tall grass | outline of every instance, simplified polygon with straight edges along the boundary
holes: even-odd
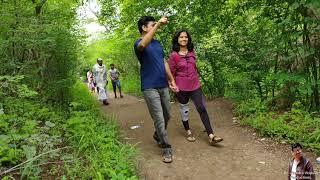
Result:
[[[0,114],[0,179],[10,179],[14,178],[29,179],[51,178],[74,179],[137,179],[135,165],[135,158],[136,152],[135,148],[131,145],[121,143],[119,137],[119,128],[114,119],[107,118],[102,115],[96,100],[90,93],[85,84],[78,82],[72,87],[72,102],[69,108],[64,110],[70,115],[64,116],[67,114],[36,99],[26,99],[8,98],[4,105],[4,113]]]
[[[124,92],[128,94],[140,97],[142,96],[141,88],[140,77],[137,75],[132,74],[131,76],[126,76],[121,79],[121,85]]]
[[[68,119],[65,125],[67,142],[69,144],[73,147],[74,153],[79,159],[81,166],[69,164],[68,166],[68,176],[73,176],[85,178],[92,178],[103,179],[107,178],[118,179],[137,179],[135,169],[135,158],[136,152],[133,146],[121,143],[119,139],[119,131],[114,119],[106,118],[101,114],[94,98],[87,89],[87,87],[82,83],[79,82],[75,84],[73,92],[74,92],[73,97],[72,117]]]

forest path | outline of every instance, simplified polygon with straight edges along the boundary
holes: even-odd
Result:
[[[224,138],[224,140],[216,146],[209,146],[207,137],[203,126],[198,114],[193,105],[190,106],[190,126],[197,140],[194,142],[188,142],[185,137],[185,133],[181,121],[177,102],[172,104],[171,112],[172,116],[168,128],[169,141],[173,148],[173,162],[167,165],[161,161],[161,152],[159,148],[152,138],[154,130],[153,122],[149,114],[144,100],[131,96],[127,95],[123,98],[110,98],[110,106],[102,106],[102,110],[109,116],[114,116],[119,122],[121,134],[123,140],[132,144],[136,144],[139,151],[138,164],[139,178],[149,180],[162,180],[166,179],[181,180],[251,180],[276,180],[287,179],[288,162],[291,156],[291,151],[289,146],[275,142],[268,138],[262,138],[257,136],[252,129],[240,126],[233,118],[232,109],[232,103],[222,99],[217,99],[212,101],[208,101],[206,105],[211,122],[214,126],[216,134]],[[307,155],[314,163],[313,154],[307,153]],[[319,172],[319,165],[314,164],[315,172]],[[135,125],[141,126],[135,129],[129,128]]]

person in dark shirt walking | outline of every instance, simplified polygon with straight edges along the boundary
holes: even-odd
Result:
[[[155,132],[153,137],[162,149],[163,155],[163,162],[168,163],[172,162],[172,148],[168,140],[167,128],[170,117],[170,98],[168,86],[174,91],[178,91],[168,65],[164,58],[164,51],[159,41],[154,39],[156,31],[162,26],[167,24],[169,20],[165,17],[162,17],[157,23],[154,18],[150,16],[142,16],[138,22],[138,28],[141,35],[141,38],[135,41],[134,48],[136,55],[140,63],[141,89],[150,114],[154,122]]]

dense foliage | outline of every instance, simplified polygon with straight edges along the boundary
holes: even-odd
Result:
[[[131,146],[120,143],[119,138],[118,127],[113,119],[102,116],[94,98],[89,92],[84,84],[75,80],[79,78],[77,73],[83,61],[83,53],[84,40],[77,28],[76,10],[80,2],[67,0],[1,0],[0,5],[0,64],[0,178],[8,179],[15,178],[28,179],[55,178],[116,179],[136,179],[135,174],[134,156],[135,151]]]
[[[107,48],[114,60],[120,64],[124,62],[132,64],[130,74],[136,67],[136,60],[132,49],[133,43],[139,36],[137,25],[138,18],[143,15],[151,15],[158,18],[164,15],[169,17],[169,24],[158,32],[157,37],[162,43],[168,56],[171,48],[171,38],[174,32],[179,29],[188,29],[191,33],[196,46],[196,50],[203,88],[209,97],[223,96],[235,100],[239,105],[236,111],[240,116],[255,120],[259,114],[273,112],[277,114],[287,110],[290,117],[293,106],[299,104],[296,108],[305,114],[306,118],[301,118],[298,122],[303,124],[306,119],[316,123],[319,116],[320,104],[319,88],[320,82],[320,4],[319,0],[289,0],[281,1],[259,0],[210,0],[206,1],[194,0],[190,1],[174,0],[153,1],[147,0],[136,1],[132,0],[113,0],[113,9],[103,5],[102,13],[118,8],[118,24]],[[312,146],[313,143],[320,143],[319,138],[303,139],[303,143]],[[259,117],[268,123],[273,121],[267,115]],[[309,128],[307,133],[319,136],[319,132]],[[302,138],[290,137],[293,142]],[[101,0],[102,4],[107,4],[108,0]],[[269,134],[274,135],[271,130]]]
[[[121,63],[135,59],[132,50],[128,49],[139,36],[136,23],[139,17],[143,15],[152,15],[158,18],[163,15],[168,16],[170,23],[157,34],[163,44],[168,55],[170,51],[171,38],[175,30],[183,28],[188,29],[192,34],[200,62],[201,78],[208,93],[213,96],[227,96],[242,100],[250,98],[258,98],[280,108],[290,108],[295,101],[300,101],[306,109],[312,111],[320,109],[319,84],[319,15],[320,2],[314,0],[262,1],[239,1],[235,0],[223,1],[174,1],[170,0],[162,1],[146,1],[118,0],[118,4],[120,11],[119,27],[115,32],[107,49],[111,51],[109,55]],[[103,12],[113,10],[104,6]]]
[[[170,54],[172,34],[179,29],[189,29],[195,44],[199,70],[204,91],[208,97],[224,97],[232,99],[236,102],[235,114],[243,119],[242,123],[258,129],[262,134],[285,140],[289,142],[298,141],[320,153],[320,126],[319,121],[320,99],[320,1],[316,0],[194,0],[189,1],[177,0],[100,0],[101,12],[97,15],[100,22],[107,30],[105,38],[86,45],[82,34],[77,28],[76,10],[79,4],[85,4],[87,0],[0,0],[0,177],[40,178],[45,177],[79,177],[101,179],[109,178],[120,179],[136,179],[133,161],[135,151],[132,147],[119,142],[117,126],[112,119],[107,119],[101,115],[92,97],[84,86],[75,79],[93,66],[97,57],[103,58],[106,64],[115,63],[121,73],[123,91],[140,95],[139,64],[133,52],[133,43],[139,36],[137,25],[138,18],[143,15],[151,15],[159,18],[164,15],[168,17],[170,22],[156,34],[163,45],[166,55]]]

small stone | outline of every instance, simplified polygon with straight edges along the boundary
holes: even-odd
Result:
[[[259,140],[264,141],[267,140],[265,139],[267,138],[263,138]]]
[[[131,126],[130,129],[133,129],[131,130],[136,129],[142,127],[139,125],[133,125],[135,126]]]
[[[266,163],[263,161],[259,161],[259,163],[264,165]]]
[[[255,134],[257,133],[253,133],[253,136],[257,135]]]

